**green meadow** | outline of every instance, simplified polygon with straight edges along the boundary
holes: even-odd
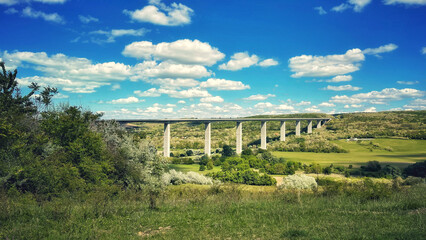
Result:
[[[378,161],[385,165],[387,164],[400,167],[402,168],[414,163],[426,160],[426,140],[398,139],[372,139],[374,140],[358,141],[336,140],[330,141],[349,151],[348,153],[323,153],[301,152],[273,152],[274,155],[278,157],[283,157],[287,160],[297,161],[308,164],[313,163],[317,163],[324,166],[330,164],[347,166],[359,167],[369,161]],[[377,146],[375,146],[369,143],[371,142]]]

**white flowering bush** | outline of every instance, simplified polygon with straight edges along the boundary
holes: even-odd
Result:
[[[316,182],[314,177],[306,176],[308,175],[299,174],[295,174],[284,178],[282,184],[281,184],[277,187],[280,189],[314,189],[318,186]]]
[[[212,185],[215,181],[211,178],[195,172],[189,172],[185,174],[185,173],[177,171],[173,169],[168,172],[163,174],[162,179],[163,183],[168,185],[172,184],[174,185],[178,185],[188,183],[204,185]]]

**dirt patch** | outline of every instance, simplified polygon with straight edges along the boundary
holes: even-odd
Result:
[[[168,227],[160,227],[157,229],[153,229],[155,230],[149,229],[148,230],[141,232],[143,231],[138,232],[137,235],[144,238],[147,237],[149,237],[160,234],[163,234],[168,231],[171,230],[171,226],[166,226]]]
[[[273,177],[275,178],[277,182],[277,186],[281,185],[283,182],[283,177]]]

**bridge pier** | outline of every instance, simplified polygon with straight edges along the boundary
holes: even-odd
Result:
[[[308,122],[307,133],[310,134],[312,133],[312,120],[309,120]]]
[[[266,151],[267,147],[267,143],[266,142],[267,140],[266,125],[267,127],[266,123],[268,122],[264,121],[261,121],[261,149],[265,149]]]
[[[170,123],[164,123],[164,140],[163,151],[164,157],[170,157]]]
[[[286,128],[286,124],[285,121],[281,121],[280,130],[280,141],[285,141],[286,137],[285,132]]]
[[[322,127],[322,123],[321,125],[322,121],[320,120],[318,120],[317,127],[318,129]]]
[[[210,157],[211,155],[211,124],[212,123],[209,122],[205,123],[205,141],[204,154]]]
[[[300,136],[301,131],[300,130],[300,120],[296,120],[296,127],[295,134],[296,136]]]
[[[241,154],[242,152],[242,122],[236,122],[236,152],[237,154]]]

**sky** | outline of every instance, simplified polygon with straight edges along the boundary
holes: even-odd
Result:
[[[108,0],[0,0],[0,20],[3,35],[0,39],[0,58],[9,70],[18,69],[18,81],[24,93],[31,82],[58,88],[59,92],[55,97],[54,104],[76,105],[95,112],[103,112],[103,119],[125,119],[208,117],[240,117],[264,114],[370,112],[394,110],[426,110],[426,0],[347,0],[343,1],[293,0],[216,0],[212,1],[188,0],[130,0],[126,1]]]

